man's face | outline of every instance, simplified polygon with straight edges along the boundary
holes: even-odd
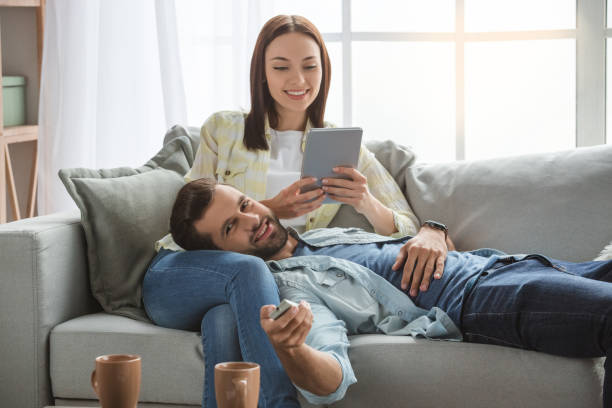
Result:
[[[217,185],[211,202],[202,217],[193,224],[199,233],[210,235],[214,244],[220,249],[252,255],[267,259],[278,252],[286,244],[288,237],[288,233],[269,208],[254,200],[247,197],[233,187],[225,185]]]

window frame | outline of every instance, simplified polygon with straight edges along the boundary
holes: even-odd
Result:
[[[342,33],[323,33],[323,37],[326,42],[340,42],[342,50],[343,70],[342,92],[343,126],[352,126],[352,41],[433,41],[454,42],[456,51],[455,63],[456,81],[456,113],[455,156],[456,160],[465,160],[465,44],[470,42],[489,41],[512,41],[562,39],[576,39],[576,129],[575,146],[579,147],[606,144],[606,40],[612,37],[612,29],[607,29],[606,18],[606,0],[576,0],[576,29],[526,31],[466,33],[464,27],[464,0],[455,0],[455,33],[387,32],[351,32],[351,0],[342,0]]]

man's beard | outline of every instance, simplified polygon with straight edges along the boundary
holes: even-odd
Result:
[[[269,259],[284,247],[288,239],[288,231],[281,224],[278,218],[274,214],[270,214],[263,222],[268,221],[270,225],[274,227],[273,237],[270,237],[269,242],[265,246],[257,248],[250,252],[249,254],[259,257],[265,260]]]

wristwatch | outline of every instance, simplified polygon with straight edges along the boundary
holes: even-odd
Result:
[[[426,225],[432,228],[444,231],[445,236],[445,240],[447,238],[448,234],[448,229],[446,225],[432,220],[428,220],[424,222],[423,222],[422,226]]]

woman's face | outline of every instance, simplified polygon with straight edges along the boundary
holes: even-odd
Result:
[[[292,32],[277,37],[267,47],[265,53],[265,72],[269,91],[275,102],[277,112],[281,116],[285,113],[305,112],[316,98],[319,92],[322,78],[322,71],[319,45],[310,37],[302,33]]]

